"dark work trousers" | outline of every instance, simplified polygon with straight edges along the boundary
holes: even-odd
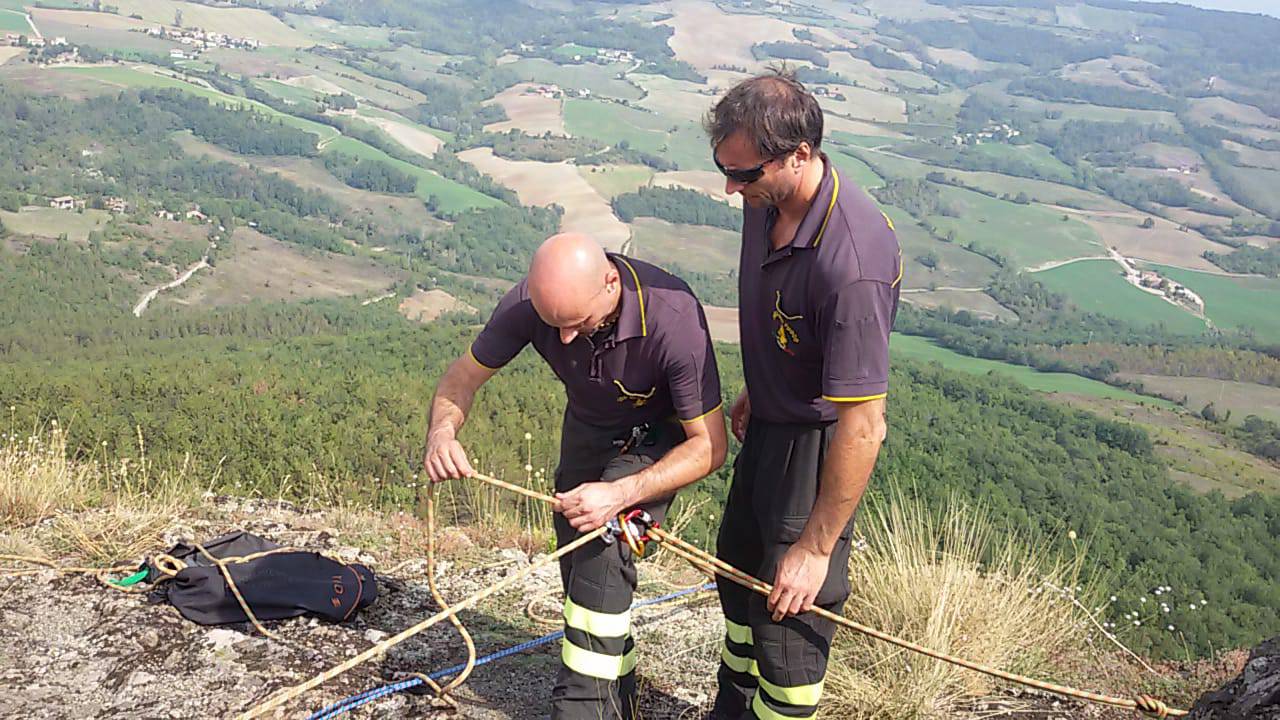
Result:
[[[626,543],[620,539],[610,545],[596,540],[560,560],[565,599],[561,665],[552,695],[553,720],[631,720],[636,717],[635,696],[635,650],[630,631],[630,608],[637,581],[635,558]],[[562,435],[561,452],[555,478],[556,492],[565,492],[583,483],[616,480],[636,473],[653,464],[685,438],[682,426],[674,419],[642,427],[602,428],[584,424],[566,411]],[[554,517],[558,547],[580,536],[558,512]],[[641,506],[661,523],[672,498],[667,498]]]
[[[767,608],[767,598],[731,582],[721,581],[717,585],[726,624],[713,717],[719,720],[789,720],[814,717],[820,700],[835,624],[806,612],[774,623]],[[820,475],[835,423],[806,425],[770,423],[751,418],[741,452],[736,459],[733,479],[717,542],[717,557],[772,584],[783,555],[798,539],[814,507],[820,485]],[[851,518],[833,551],[827,575],[814,604],[838,614],[850,591],[847,570],[853,522]]]

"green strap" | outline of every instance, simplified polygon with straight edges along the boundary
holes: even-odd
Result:
[[[118,587],[129,587],[137,584],[145,579],[149,575],[149,570],[143,569],[132,575],[118,580],[109,580],[110,583]]]

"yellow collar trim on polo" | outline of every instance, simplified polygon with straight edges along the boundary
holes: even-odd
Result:
[[[823,238],[837,201],[840,187],[839,175],[833,165],[832,167],[833,189],[831,199],[822,224],[811,246],[816,248]]]
[[[641,324],[642,336],[647,336],[647,322],[643,289],[636,272],[634,268],[626,258],[620,255],[613,256],[625,265],[632,276],[635,283],[639,306]]]

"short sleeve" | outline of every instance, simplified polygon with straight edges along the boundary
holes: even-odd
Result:
[[[822,397],[831,402],[856,402],[881,398],[887,395],[889,367],[889,339],[898,301],[898,288],[889,283],[872,280],[861,280],[849,284],[831,294],[823,307],[819,330],[826,351],[823,362]]]
[[[470,354],[477,363],[486,368],[495,370],[506,365],[532,340],[533,329],[540,320],[528,297],[526,282],[522,281],[505,294],[494,310],[485,326],[471,345]]]
[[[669,338],[668,346],[664,351],[664,365],[673,406],[678,418],[685,423],[692,422],[716,410],[722,403],[718,369],[706,320],[701,305],[696,307],[696,327],[691,323],[683,323]]]

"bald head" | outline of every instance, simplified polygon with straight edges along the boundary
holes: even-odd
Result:
[[[580,334],[589,334],[616,309],[620,295],[618,271],[600,246],[585,234],[563,233],[548,238],[534,254],[528,274],[528,288],[532,304],[543,321],[561,330],[561,340],[567,344]]]

